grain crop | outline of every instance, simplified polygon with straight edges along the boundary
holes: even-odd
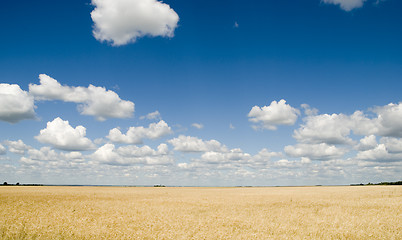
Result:
[[[53,186],[49,187],[5,186],[0,188],[0,239],[7,239],[402,239],[402,186],[356,186],[318,187],[291,187],[211,188],[167,187],[163,188],[141,187],[69,187]]]

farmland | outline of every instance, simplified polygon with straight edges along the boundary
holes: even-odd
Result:
[[[0,239],[7,239],[402,239],[402,186],[373,186],[351,187],[347,186],[329,187],[289,187],[233,188],[189,188],[103,187],[45,187],[7,186],[0,187]]]

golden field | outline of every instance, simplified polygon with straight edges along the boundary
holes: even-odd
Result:
[[[5,186],[0,188],[0,239],[402,239],[402,186],[327,187],[275,187],[253,188],[169,188],[121,187],[39,187]]]

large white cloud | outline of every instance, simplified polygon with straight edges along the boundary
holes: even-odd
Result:
[[[393,153],[402,153],[402,139],[398,138],[388,137],[384,137],[380,139],[380,143],[384,144],[386,147],[388,151],[388,152]]]
[[[68,121],[64,121],[58,117],[53,120],[52,122],[48,122],[46,128],[41,130],[39,135],[35,137],[40,142],[49,144],[58,149],[70,151],[77,151],[88,150],[94,148],[94,144],[92,143],[90,139],[86,138],[86,128],[82,126],[78,126],[74,128],[70,125]]]
[[[323,2],[329,4],[339,5],[341,9],[345,10],[346,11],[350,11],[356,8],[361,8],[366,0],[320,0]]]
[[[109,42],[115,46],[124,45],[131,42],[135,42],[137,38],[145,36],[150,36],[154,37],[158,36],[167,37],[173,37],[175,29],[179,20],[179,16],[177,14],[168,4],[155,0],[92,0],[92,4],[96,7],[91,13],[91,17],[94,23],[94,27],[93,34],[96,39],[102,42],[104,41]]]
[[[212,151],[203,153],[201,157],[201,161],[204,161],[208,163],[218,164],[227,163],[232,163],[242,161],[246,161],[251,158],[251,155],[247,153],[244,153],[241,149],[237,148],[230,150],[226,152],[214,152]]]
[[[105,164],[116,165],[133,165],[137,164],[160,165],[172,164],[175,161],[169,152],[166,144],[161,144],[157,147],[157,151],[153,149],[148,146],[144,146],[140,147],[133,145],[126,146],[120,147],[116,149],[115,144],[107,143],[101,147],[96,150],[91,156],[92,160],[98,161]]]
[[[285,147],[284,150],[286,154],[292,157],[300,157],[307,158],[313,160],[321,160],[321,161],[340,158],[346,153],[346,149],[341,148],[337,148],[337,147],[333,145],[329,145],[325,143],[321,143],[319,144],[296,144],[295,146],[291,146],[291,145]]]
[[[390,152],[387,148],[386,144],[378,144],[375,148],[364,151],[358,152],[355,159],[367,161],[382,162],[400,162],[402,158],[402,154],[401,152],[395,153]]]
[[[15,123],[25,119],[31,119],[35,118],[35,114],[34,109],[35,107],[34,102],[34,98],[27,93],[27,92],[22,90],[19,85],[2,83],[0,85],[0,120],[12,123]]]
[[[23,155],[27,150],[31,149],[31,147],[27,145],[20,139],[21,140],[15,141],[10,141],[8,140],[3,143],[8,146],[8,150],[13,153]]]
[[[402,137],[402,103],[397,104],[391,103],[385,106],[379,107],[378,107],[372,110],[378,115],[378,116],[376,120],[380,126],[378,134],[382,136]]]
[[[371,135],[367,136],[363,137],[365,138],[360,139],[360,141],[358,145],[356,147],[357,150],[362,151],[363,151],[375,148],[377,145],[376,136],[374,135]]]
[[[80,163],[84,162],[84,156],[79,152],[57,152],[49,147],[43,147],[39,149],[30,148],[27,152],[27,157],[21,157],[20,161],[24,164],[29,165],[42,165],[46,162],[50,163],[52,167],[58,168],[62,166],[64,161],[70,164],[76,163]]]
[[[390,137],[402,137],[402,115],[402,103],[396,104],[390,103],[390,104],[372,109],[371,111],[377,115],[371,118],[366,115],[361,111],[355,111],[352,115],[338,114],[326,114],[307,116],[299,129],[295,130],[293,137],[299,142],[306,143],[349,144],[353,144],[354,142],[350,136],[352,132],[357,135],[369,136],[372,135]]]
[[[276,130],[278,125],[293,125],[296,121],[300,112],[299,110],[294,108],[287,104],[285,100],[281,99],[278,103],[277,101],[272,101],[270,105],[261,107],[255,105],[251,110],[248,115],[250,121],[254,123],[259,124],[252,127],[256,129],[260,128],[272,130]]]
[[[141,127],[130,127],[125,135],[117,128],[111,129],[107,137],[113,142],[119,143],[136,144],[142,144],[144,139],[157,139],[172,133],[171,129],[165,121],[161,120],[157,123],[151,123],[148,128]]]
[[[326,114],[321,114],[323,115],[309,116],[304,119],[304,124],[302,124],[300,128],[294,131],[294,138],[300,142],[307,143],[311,143],[316,144],[316,143],[339,144],[349,144],[353,142],[349,135],[353,126],[350,117],[342,114],[334,114],[330,115]]]
[[[223,152],[228,151],[227,147],[223,145],[219,142],[215,140],[207,140],[207,141],[200,139],[196,137],[180,135],[179,137],[170,140],[167,142],[171,144],[174,146],[174,150],[184,152],[206,152],[210,151],[217,152]]]
[[[29,87],[29,92],[38,100],[61,100],[61,101],[78,103],[78,109],[82,115],[86,115],[95,116],[97,120],[102,121],[106,120],[108,118],[127,118],[132,116],[134,111],[134,102],[122,100],[115,92],[101,87],[97,87],[89,84],[88,88],[84,87],[75,87],[63,86],[56,80],[44,74],[40,74],[39,77],[40,81],[40,85],[30,84]]]

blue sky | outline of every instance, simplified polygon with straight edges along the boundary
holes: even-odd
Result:
[[[47,0],[14,2],[6,0],[0,9],[0,24],[2,31],[0,42],[0,181],[65,184],[194,185],[275,185],[346,184],[358,182],[399,181],[402,166],[402,107],[400,90],[402,86],[402,2],[394,0],[228,1],[208,1],[104,0],[59,2]]]

